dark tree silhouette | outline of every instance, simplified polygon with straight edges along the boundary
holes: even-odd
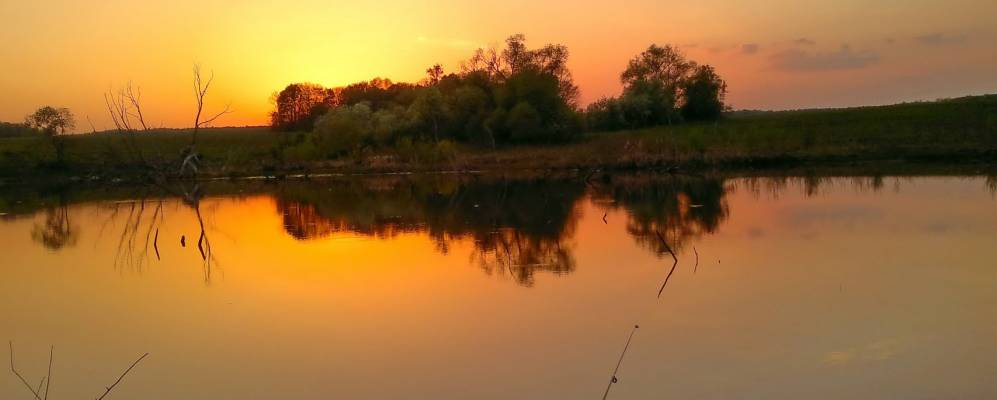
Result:
[[[717,74],[713,67],[705,64],[696,68],[689,78],[683,84],[683,91],[685,95],[685,101],[681,108],[683,118],[687,120],[718,120],[725,109],[724,99],[727,91],[726,82]]]
[[[437,63],[431,67],[426,70],[427,76],[427,84],[430,86],[439,84],[442,79],[444,75],[444,71],[442,65]]]
[[[334,90],[325,88],[319,85],[308,83],[295,83],[287,86],[273,97],[275,109],[271,114],[271,128],[280,131],[306,131],[311,130],[317,118],[336,105],[336,95]]]
[[[25,124],[29,127],[40,130],[49,140],[55,150],[57,162],[62,165],[65,160],[65,141],[63,137],[67,132],[75,127],[75,120],[71,111],[67,108],[57,108],[46,106],[25,117]]]
[[[586,120],[590,129],[603,130],[629,129],[680,122],[684,120],[718,120],[725,109],[726,84],[711,66],[698,64],[686,58],[679,50],[670,45],[661,46],[652,45],[631,60],[619,78],[624,86],[623,94],[618,98],[605,98],[591,104],[586,110]]]

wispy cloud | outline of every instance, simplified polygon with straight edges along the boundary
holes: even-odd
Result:
[[[813,40],[808,38],[798,38],[793,41],[793,44],[803,46],[812,46],[816,45],[816,41]]]
[[[914,37],[914,39],[917,43],[925,45],[941,46],[946,45],[955,45],[964,43],[967,39],[967,35],[955,35],[939,33],[932,33]]]
[[[760,47],[758,44],[754,43],[746,43],[748,44],[743,44],[741,47],[741,53],[743,54],[752,55],[758,53]]]
[[[812,52],[796,49],[790,49],[772,55],[771,59],[773,66],[779,69],[791,71],[818,71],[860,69],[876,64],[880,61],[880,57],[877,53],[870,51],[855,51],[845,44],[839,50],[830,52]]]

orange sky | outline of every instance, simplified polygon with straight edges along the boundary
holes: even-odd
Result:
[[[997,3],[992,0],[956,0],[944,2],[921,0],[867,2],[855,0],[812,2],[780,0],[763,3],[746,1],[509,1],[491,4],[457,1],[412,1],[348,2],[309,0],[284,2],[258,1],[183,0],[166,2],[56,0],[45,2],[0,2],[0,60],[4,60],[0,80],[0,121],[18,121],[41,105],[69,106],[78,116],[78,130],[88,130],[87,115],[99,129],[111,127],[100,94],[110,86],[132,81],[142,88],[146,117],[153,124],[179,128],[191,125],[193,102],[190,75],[194,62],[216,73],[215,85],[208,99],[208,112],[231,102],[235,113],[218,121],[218,125],[265,124],[270,94],[289,83],[305,80],[333,87],[381,75],[399,81],[418,81],[427,66],[439,61],[450,71],[476,47],[500,43],[510,33],[524,33],[535,47],[550,42],[566,44],[572,52],[571,63],[584,102],[619,92],[618,76],[629,58],[651,43],[679,44],[692,59],[715,65],[728,82],[733,107],[775,109],[876,104],[997,92]]]

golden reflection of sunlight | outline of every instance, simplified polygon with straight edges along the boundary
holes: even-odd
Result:
[[[822,360],[823,364],[833,366],[840,366],[850,364],[854,362],[880,362],[894,359],[912,346],[914,342],[914,338],[886,338],[871,343],[860,348],[855,348],[844,350],[831,351],[824,354]]]
[[[828,365],[837,366],[848,364],[855,357],[853,349],[846,351],[833,351],[828,353],[824,355],[823,359],[823,363]]]

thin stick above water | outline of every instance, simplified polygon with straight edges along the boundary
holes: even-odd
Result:
[[[613,384],[618,381],[617,376],[618,371],[620,367],[631,342],[634,335],[637,329],[639,329],[639,325],[635,325],[630,334],[616,366],[614,370],[606,390],[602,399],[605,400],[608,396],[608,394]]]
[[[38,393],[16,369],[14,363],[14,353],[12,341],[9,341],[10,357],[10,365],[11,371],[24,385],[33,395],[36,400],[43,400],[41,396]]]
[[[150,354],[146,353],[140,357],[129,367],[123,372],[113,384],[106,388],[106,391],[96,400],[101,400],[105,398],[118,383],[144,358]]]

